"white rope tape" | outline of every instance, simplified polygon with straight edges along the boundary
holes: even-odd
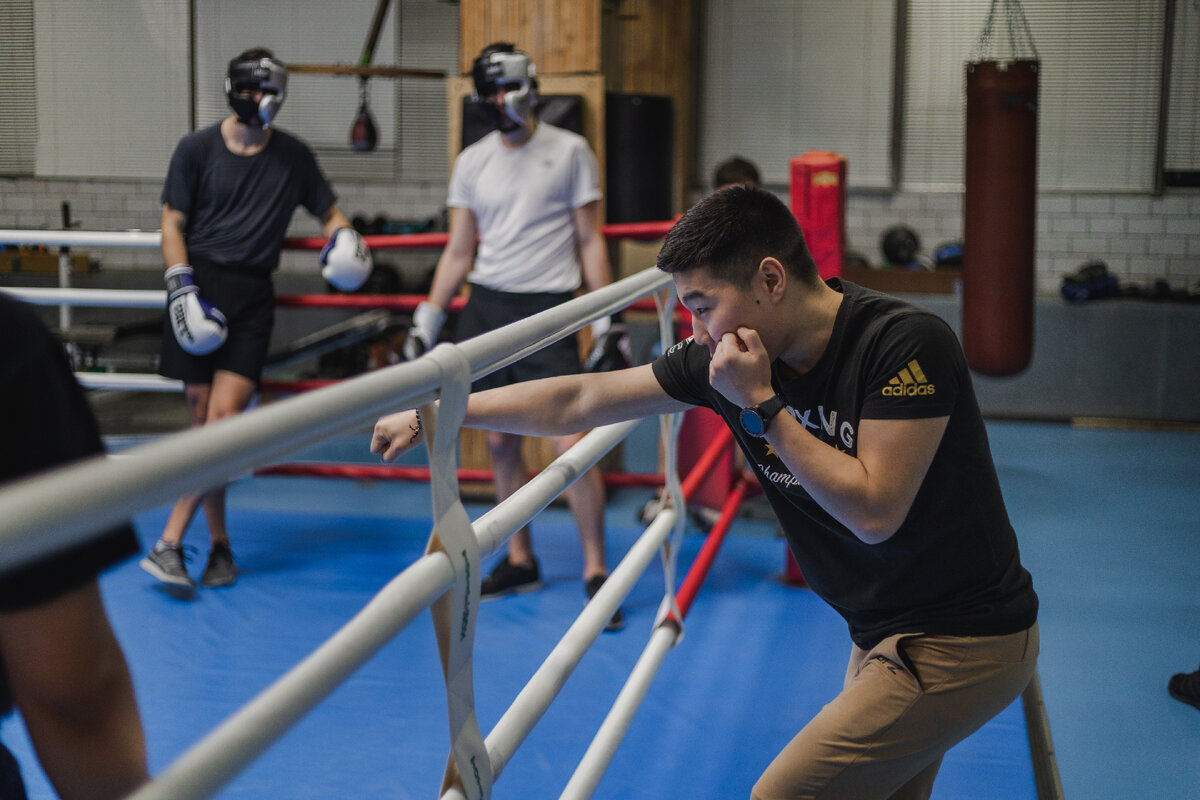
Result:
[[[675,594],[677,562],[685,527],[685,503],[677,469],[666,469],[665,474],[666,478],[662,501],[677,510],[672,536],[663,545],[664,596],[655,620],[655,630],[660,627],[668,615],[673,614],[677,623],[674,627],[676,634],[675,644],[683,637],[683,615],[677,606]],[[682,421],[682,413],[663,416],[660,422],[660,442],[663,449],[665,464],[677,464],[677,440]],[[658,312],[660,340],[664,353],[674,339],[671,310],[675,303],[676,295],[673,286],[665,298],[659,294],[654,295]]]
[[[422,406],[431,471],[431,488],[435,525],[426,552],[445,551],[454,565],[455,581],[453,589],[434,602],[432,610],[445,679],[450,722],[452,768],[448,765],[442,789],[453,785],[463,790],[469,800],[486,800],[491,796],[492,772],[475,712],[473,676],[473,645],[481,580],[479,544],[460,497],[457,475],[458,434],[466,413],[470,387],[470,366],[459,348],[443,343],[428,354],[428,358],[438,365],[442,374],[440,403]]]

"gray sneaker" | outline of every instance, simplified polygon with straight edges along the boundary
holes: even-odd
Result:
[[[230,585],[235,582],[237,573],[229,543],[225,542],[213,543],[206,567],[201,577],[201,584],[205,587],[217,587]]]
[[[140,567],[163,583],[190,588],[194,588],[195,582],[187,573],[185,564],[188,557],[182,545],[158,545],[138,563]]]

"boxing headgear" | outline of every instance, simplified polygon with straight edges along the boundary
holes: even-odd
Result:
[[[507,43],[498,43],[485,48],[474,62],[472,72],[474,83],[473,100],[485,107],[497,128],[503,131],[512,130],[517,126],[524,126],[528,117],[533,113],[537,98],[537,84],[535,68],[528,54],[515,49],[514,45]],[[490,98],[503,88],[505,92],[503,113]]]
[[[255,50],[246,52],[230,61],[225,84],[225,89],[229,104],[241,123],[257,127],[270,128],[286,96],[287,66],[265,50]],[[254,91],[262,91],[262,97],[257,102],[253,97]]]

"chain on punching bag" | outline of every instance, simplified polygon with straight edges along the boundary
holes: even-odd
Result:
[[[993,0],[982,34],[966,70],[966,104],[962,327],[963,351],[972,370],[988,376],[1010,376],[1027,368],[1033,354],[1034,268],[1035,257],[1037,122],[1039,63],[1026,20],[1016,0]],[[1004,60],[996,54],[997,5],[1003,5],[1003,28],[1007,33],[1011,51]]]

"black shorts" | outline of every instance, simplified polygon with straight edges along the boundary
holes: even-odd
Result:
[[[455,340],[460,342],[526,318],[572,299],[574,293],[508,293],[472,284],[468,301],[458,317],[455,330]],[[580,373],[581,367],[576,336],[570,335],[516,362],[480,378],[473,383],[471,391],[478,391],[530,380]]]
[[[210,384],[216,370],[226,370],[245,377],[258,384],[265,364],[274,322],[275,300],[270,272],[240,270],[217,265],[201,257],[193,256],[194,277],[200,296],[223,314],[228,322],[228,335],[223,345],[209,355],[197,356],[186,353],[177,342],[168,317],[165,317],[158,372],[165,377],[182,380],[187,384]]]

